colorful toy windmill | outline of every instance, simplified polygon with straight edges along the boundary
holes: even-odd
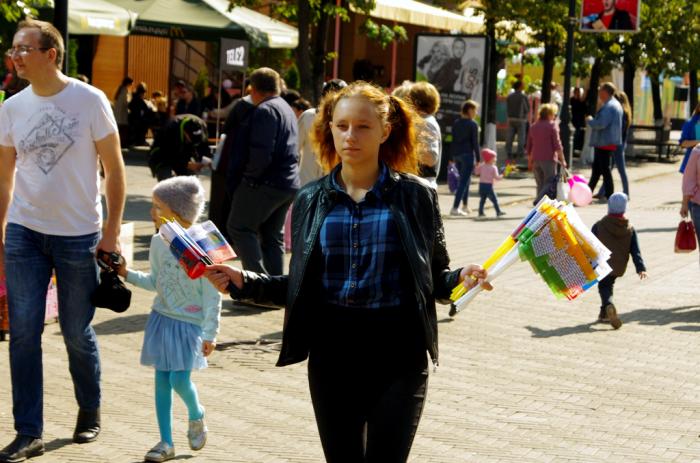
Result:
[[[487,260],[482,266],[490,272],[487,281],[491,281],[516,262],[519,258],[530,263],[536,273],[540,275],[556,297],[561,298],[574,299],[605,277],[611,270],[607,263],[611,253],[593,234],[585,225],[573,207],[545,196]],[[454,288],[451,298],[454,303],[450,316],[457,315],[482,289],[480,285],[468,290],[461,284]]]

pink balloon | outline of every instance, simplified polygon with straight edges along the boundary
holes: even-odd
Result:
[[[569,200],[575,205],[580,207],[589,205],[592,201],[592,193],[590,188],[586,183],[578,182],[574,182],[569,194]]]
[[[569,178],[568,182],[570,187],[572,187],[574,183],[583,183],[587,184],[589,182],[583,176],[579,175],[574,175]]]

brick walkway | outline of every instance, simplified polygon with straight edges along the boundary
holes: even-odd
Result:
[[[411,457],[412,462],[582,461],[626,462],[700,461],[700,375],[696,366],[699,354],[700,308],[697,285],[700,270],[697,255],[676,255],[672,253],[680,193],[676,165],[650,163],[628,169],[633,180],[630,218],[637,228],[651,279],[640,283],[631,270],[616,286],[616,299],[624,325],[618,332],[594,323],[599,301],[595,291],[574,302],[556,301],[525,264],[515,265],[497,283],[496,291],[483,295],[454,320],[447,319],[447,307],[439,308],[442,357],[439,371],[431,376],[429,398]],[[322,456],[307,390],[305,364],[275,369],[283,314],[225,303],[219,349],[211,358],[211,368],[194,375],[207,413],[211,437],[203,452],[190,452],[186,442],[186,409],[175,400],[174,440],[181,459],[196,462],[319,462]],[[95,319],[103,361],[103,432],[98,443],[80,446],[70,443],[76,412],[63,344],[56,324],[47,326],[44,336],[45,405],[47,454],[35,462],[137,462],[158,439],[153,402],[152,371],[138,365],[140,344],[152,294],[134,288],[134,304],[123,316],[101,309]],[[505,220],[445,219],[445,226],[452,259],[456,264],[483,260],[526,211],[533,180],[506,180],[496,188],[508,214]],[[152,227],[148,221],[152,181],[142,163],[130,157],[127,219],[136,221],[136,268],[147,266],[147,246]],[[4,445],[13,435],[7,342],[0,347],[0,444]],[[605,212],[603,204],[580,209],[581,216],[590,225]],[[451,197],[442,194],[442,210],[448,210]]]

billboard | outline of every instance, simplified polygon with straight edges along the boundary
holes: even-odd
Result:
[[[478,115],[485,114],[486,96],[486,86],[488,79],[488,40],[486,36],[418,34],[416,40],[414,62],[414,81],[429,81],[438,89],[441,99],[440,108],[436,116],[442,131],[444,141],[451,142],[451,130],[453,122],[460,117],[462,104],[470,98],[479,104]]]
[[[627,33],[639,31],[639,23],[640,0],[583,0],[582,8],[581,27],[581,31],[590,32],[610,32]]]

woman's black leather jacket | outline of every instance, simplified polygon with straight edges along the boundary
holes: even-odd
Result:
[[[292,216],[292,253],[289,274],[285,276],[272,276],[243,271],[244,286],[240,290],[230,283],[229,290],[234,299],[281,305],[286,307],[282,348],[277,365],[284,366],[302,361],[308,358],[311,322],[309,318],[314,294],[318,294],[319,287],[313,287],[307,276],[318,269],[309,268],[316,261],[311,259],[321,227],[327,215],[333,209],[338,194],[331,185],[330,178],[327,176],[300,189],[294,202]],[[448,304],[451,289],[458,284],[460,269],[450,271],[442,221],[438,204],[437,193],[418,177],[391,171],[383,189],[382,198],[389,206],[397,225],[404,250],[411,269],[416,306],[420,312],[419,318],[425,333],[426,348],[436,366],[438,359],[438,339],[435,300]]]

